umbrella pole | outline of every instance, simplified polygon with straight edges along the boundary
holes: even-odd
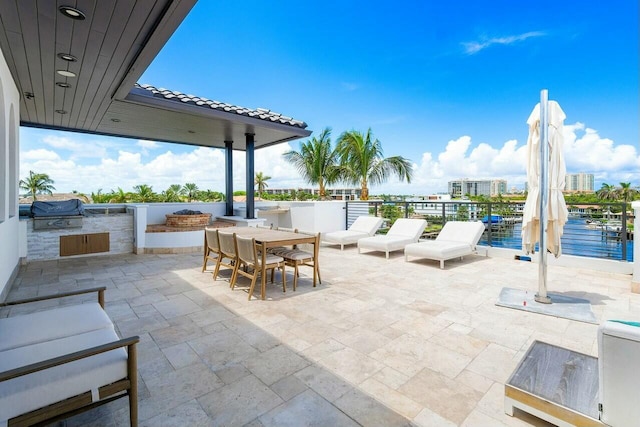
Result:
[[[551,300],[547,295],[547,238],[548,216],[548,206],[549,186],[548,182],[549,174],[549,157],[548,134],[548,90],[542,89],[540,97],[540,182],[539,190],[540,198],[540,217],[539,262],[539,288],[538,292],[535,296],[535,301],[541,303],[550,304]]]

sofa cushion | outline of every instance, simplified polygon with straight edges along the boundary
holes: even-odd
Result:
[[[5,421],[14,417],[85,392],[90,391],[127,377],[127,352],[121,348],[6,381],[0,382],[0,426]],[[115,341],[119,339],[113,328],[104,328],[98,330],[38,343],[0,352],[0,371],[8,370]]]
[[[404,248],[408,244],[414,242],[414,240],[405,236],[397,236],[381,235],[377,236],[369,237],[358,240],[358,248],[375,250],[380,251],[395,251]]]
[[[0,351],[16,348],[45,341],[53,340],[99,329],[112,327],[112,322],[98,303],[89,303],[59,307],[54,309],[42,311],[0,319]]]
[[[352,224],[349,228],[349,231],[355,231],[363,233],[370,236],[375,234],[378,229],[382,223],[382,218],[375,217],[369,216],[359,216]]]

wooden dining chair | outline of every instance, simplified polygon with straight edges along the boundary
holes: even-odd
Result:
[[[294,275],[293,290],[295,291],[297,287],[297,282],[299,274],[299,266],[305,265],[313,268],[313,286],[316,287],[316,280],[321,284],[321,280],[318,260],[319,254],[320,233],[300,231],[301,234],[315,236],[312,252],[309,252],[298,248],[288,249],[284,248],[273,253],[284,258],[286,264],[294,267]]]
[[[218,236],[218,229],[213,229],[205,228],[204,260],[202,270],[203,273],[206,269],[208,260],[216,262],[220,255],[220,250]]]
[[[220,254],[217,259],[216,267],[213,275],[213,279],[216,280],[218,274],[221,266],[227,267],[232,269],[232,275],[230,279],[230,286],[233,287],[235,281],[238,268],[238,259],[236,243],[236,237],[235,233],[229,233],[218,231],[218,237]]]
[[[242,266],[246,267],[246,271],[240,268],[236,268],[236,279],[239,274],[251,279],[251,283],[249,291],[249,300],[250,300],[254,290],[258,275],[262,272],[262,255],[258,253],[257,246],[254,238],[244,237],[235,235],[236,245],[238,252],[238,267]],[[285,261],[282,257],[267,253],[265,263],[265,272],[270,269],[272,274],[271,279],[273,283],[275,269],[280,268],[282,272],[282,280],[283,292],[286,292],[286,284]],[[234,281],[232,288],[236,285]]]

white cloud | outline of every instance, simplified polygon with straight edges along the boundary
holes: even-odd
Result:
[[[139,184],[150,184],[157,193],[174,184],[195,183],[202,189],[225,191],[225,156],[223,150],[201,147],[192,148],[158,143],[160,153],[149,158],[142,155],[142,147],[133,145],[118,151],[112,150],[96,164],[89,164],[61,151],[42,148],[21,152],[20,174],[22,179],[30,170],[49,174],[58,192],[76,190],[87,193],[101,189],[105,192],[120,187],[127,191]],[[418,164],[414,164],[414,178],[411,184],[403,183],[395,179],[370,189],[373,194],[389,193],[422,195],[446,191],[448,181],[461,178],[507,179],[509,187],[515,186],[522,187],[525,181],[526,141],[509,140],[503,143],[487,142],[476,143],[467,135],[447,142],[442,151],[428,151],[423,153]],[[599,135],[598,131],[579,123],[565,125],[565,157],[569,173],[585,172],[594,173],[597,187],[602,182],[613,184],[624,182],[640,183],[640,155],[636,147],[629,145],[617,145],[610,139]],[[257,150],[255,157],[255,171],[271,176],[268,188],[289,188],[310,187],[300,177],[294,167],[284,160],[282,154],[293,147],[286,143]],[[234,174],[234,190],[245,190],[245,153],[233,151]]]
[[[158,147],[159,147],[159,143],[155,141],[145,140],[139,140],[136,145],[137,145],[145,149],[154,149]]]
[[[83,139],[79,141],[65,136],[47,135],[41,140],[49,146],[59,150],[67,150],[72,152],[72,158],[101,158],[105,157],[107,150],[102,144],[95,141],[96,140]]]
[[[463,42],[461,43],[464,49],[464,53],[471,55],[475,54],[485,49],[497,44],[500,45],[510,45],[534,37],[546,36],[546,33],[539,31],[533,31],[522,34],[502,37],[486,38],[482,37],[479,41]]]

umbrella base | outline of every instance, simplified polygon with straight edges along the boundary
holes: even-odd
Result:
[[[551,304],[552,302],[551,298],[547,296],[541,296],[538,294],[536,294],[534,298],[536,302],[542,303],[545,304]]]

